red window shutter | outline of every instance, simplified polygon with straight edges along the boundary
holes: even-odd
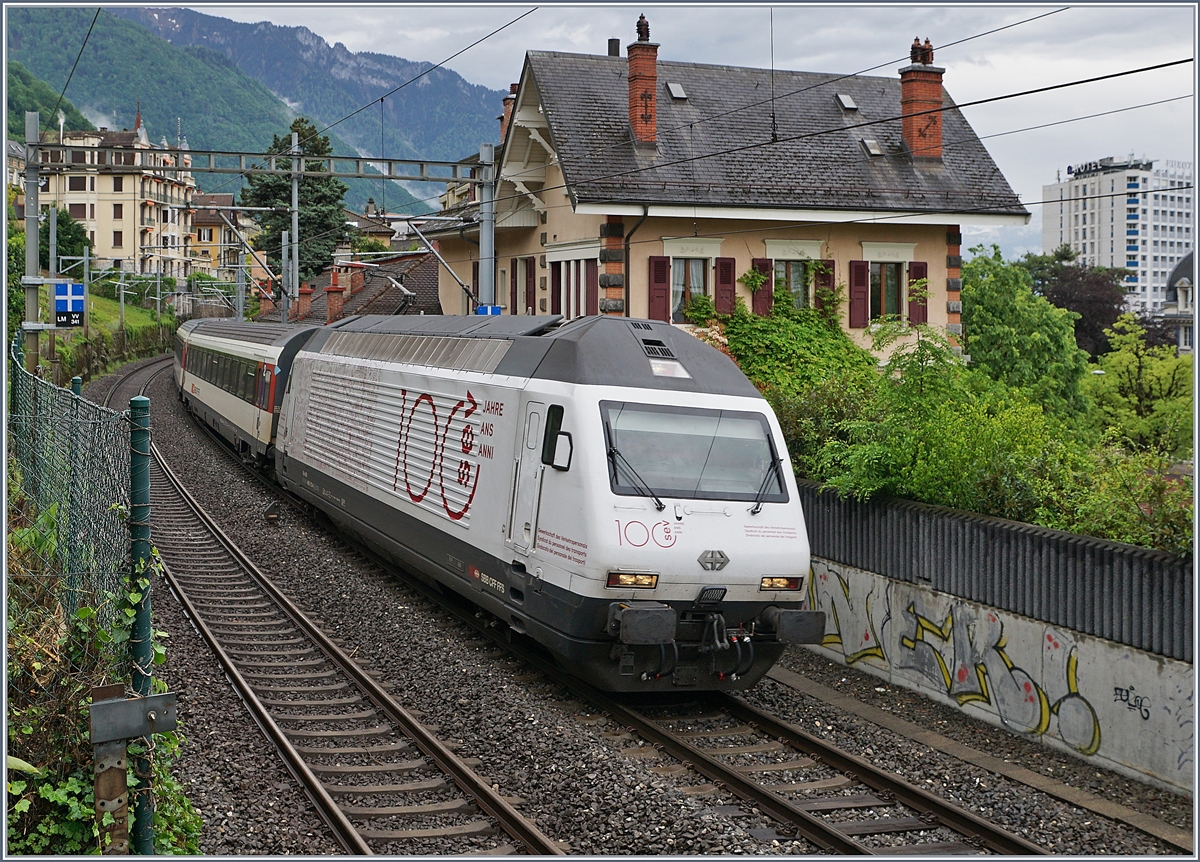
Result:
[[[527,314],[536,314],[536,293],[535,289],[536,269],[536,257],[526,257],[525,300],[525,310]]]
[[[928,299],[910,299],[908,303],[908,322],[914,324],[928,323]],[[908,284],[910,285],[921,279],[927,279],[928,269],[927,262],[909,262],[908,269]]]
[[[833,290],[835,283],[834,260],[819,260],[813,280],[814,296],[814,308],[820,310],[822,306],[820,290]]]
[[[766,279],[752,297],[752,310],[754,314],[761,316],[769,316],[773,306],[773,288],[774,276],[773,259],[757,258],[751,261],[752,269],[765,275]]]
[[[733,313],[735,302],[735,292],[736,262],[734,258],[716,258],[715,264],[716,272],[716,279],[714,299],[716,313],[729,315]]]
[[[518,258],[510,258],[510,272],[509,285],[510,289],[509,306],[509,313],[514,315],[520,312],[518,304],[517,288],[518,275],[517,277]]]
[[[586,272],[585,276],[586,290],[586,315],[599,315],[598,294],[598,260],[590,259],[585,262]]]
[[[648,315],[650,319],[670,322],[670,306],[671,290],[670,277],[671,273],[670,258],[665,256],[650,256],[649,261],[649,304]]]
[[[864,328],[868,325],[869,319],[870,287],[870,264],[866,261],[849,261],[849,328]]]
[[[480,265],[478,260],[472,263],[472,294],[477,302],[479,298]]]
[[[557,315],[561,313],[562,266],[561,262],[552,262],[550,266],[551,295],[550,297],[551,313]]]

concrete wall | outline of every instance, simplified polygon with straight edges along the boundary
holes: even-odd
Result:
[[[809,606],[826,611],[826,634],[819,653],[966,711],[974,716],[1141,780],[1190,793],[1194,774],[1194,667],[1187,664],[964,600],[948,594],[814,557],[809,593]]]

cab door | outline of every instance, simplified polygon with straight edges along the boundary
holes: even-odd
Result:
[[[545,417],[545,404],[538,402],[529,402],[526,407],[522,427],[522,432],[518,438],[515,455],[514,472],[515,480],[508,526],[507,538],[519,553],[528,554],[536,535],[538,509],[544,466],[541,462],[542,436]]]

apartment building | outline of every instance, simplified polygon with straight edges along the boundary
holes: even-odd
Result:
[[[1131,310],[1155,314],[1162,312],[1167,299],[1169,276],[1175,266],[1193,249],[1193,166],[1192,162],[1140,160],[1132,156],[1121,162],[1111,157],[1069,166],[1065,181],[1060,171],[1054,184],[1043,186],[1043,200],[1050,201],[1043,209],[1043,253],[1049,253],[1063,244],[1070,246],[1085,265],[1130,269],[1126,279],[1127,301]]]
[[[94,268],[112,268],[132,272],[185,278],[194,271],[209,272],[208,258],[200,258],[193,248],[194,234],[192,221],[195,180],[189,171],[164,170],[172,166],[191,167],[185,138],[174,148],[163,138],[158,146],[151,144],[139,113],[133,130],[63,131],[62,142],[68,149],[42,152],[39,206],[43,211],[55,204],[83,224],[93,244]]]
[[[255,256],[248,252],[251,242],[262,230],[248,213],[235,210],[235,196],[231,194],[211,194],[195,193],[192,198],[194,210],[192,221],[194,232],[192,247],[200,272],[207,265],[209,273],[223,281],[235,282],[238,268],[246,268],[247,284],[266,278],[267,273],[259,259],[265,259],[265,252]]]

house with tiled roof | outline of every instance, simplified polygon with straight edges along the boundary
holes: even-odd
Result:
[[[354,260],[340,261],[325,269],[316,279],[301,286],[297,301],[291,305],[288,317],[291,322],[326,324],[354,315],[385,314],[437,315],[442,313],[438,295],[437,260],[427,251],[398,252],[393,256],[362,261]],[[280,322],[281,311],[264,290],[258,293],[260,311],[254,320]]]
[[[605,56],[531,50],[503,108],[496,194],[496,301],[506,313],[614,314],[682,322],[688,296],[705,294],[725,313],[740,299],[756,313],[767,314],[778,301],[810,306],[841,293],[838,315],[849,333],[866,345],[871,322],[887,315],[959,329],[961,224],[1026,224],[1029,215],[941,83],[945,69],[933,65],[933,45],[914,41],[909,62],[893,77],[785,71],[659,60],[644,16],[624,58],[614,38]],[[448,189],[444,215],[458,215],[463,221],[436,232],[440,252],[464,283],[478,285],[478,204],[464,188]],[[457,314],[471,311],[453,275],[440,275],[442,307]]]

